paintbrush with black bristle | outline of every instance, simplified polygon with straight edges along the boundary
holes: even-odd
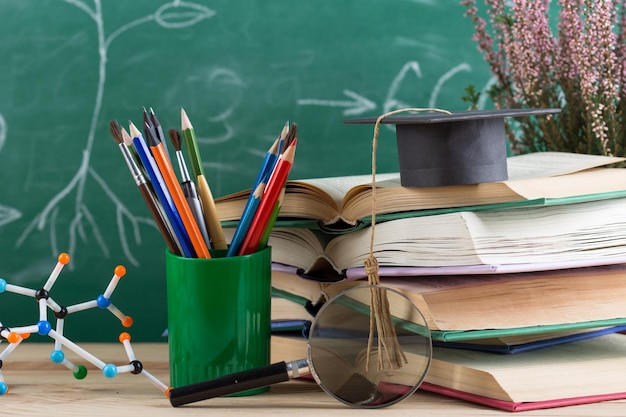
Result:
[[[146,179],[142,171],[135,161],[126,143],[124,136],[124,132],[116,120],[111,120],[110,125],[111,135],[117,144],[125,160],[131,174],[159,230],[163,236],[169,249],[172,253],[180,256],[182,252],[178,246],[174,238],[163,213],[151,189],[150,184]]]
[[[296,123],[292,123],[286,135],[283,148],[283,151],[287,149],[296,137],[297,129],[298,125]]]

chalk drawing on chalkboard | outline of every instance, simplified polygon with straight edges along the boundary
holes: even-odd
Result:
[[[231,103],[224,103],[224,109],[217,114],[206,117],[210,123],[217,124],[221,124],[223,131],[209,136],[205,136],[198,134],[197,139],[198,143],[204,145],[213,145],[225,143],[234,138],[235,134],[234,129],[229,121],[243,99],[243,92],[247,85],[243,79],[234,71],[227,68],[219,67],[211,70],[203,82],[207,83],[207,91],[215,90],[211,85],[218,85],[222,88],[228,88],[227,94],[223,94],[228,97]],[[220,168],[228,169],[230,167],[226,165]],[[205,166],[208,163],[204,162]]]
[[[345,116],[349,116],[358,115],[376,108],[376,103],[350,90],[344,89],[343,94],[352,100],[335,100],[313,99],[301,99],[297,100],[297,104],[303,106],[312,105],[316,106],[337,107],[345,108],[342,113]]]
[[[80,240],[90,240],[96,242],[103,256],[109,257],[109,250],[101,232],[101,228],[84,201],[87,180],[91,178],[96,181],[106,195],[116,207],[117,223],[121,246],[127,258],[136,267],[138,262],[130,250],[125,231],[127,221],[131,223],[136,242],[141,242],[137,227],[141,223],[147,223],[156,228],[156,225],[152,219],[137,217],[120,201],[94,169],[89,166],[95,136],[103,101],[107,71],[107,53],[112,41],[124,32],[147,22],[154,22],[166,29],[173,29],[191,26],[214,16],[215,12],[205,6],[191,2],[176,0],[163,4],[152,13],[123,25],[106,36],[102,6],[102,0],[93,0],[93,7],[80,0],[62,0],[86,13],[94,22],[97,27],[98,36],[99,68],[98,83],[90,126],[86,139],[82,160],[74,175],[60,191],[46,204],[25,229],[16,242],[17,247],[21,246],[31,234],[48,229],[52,254],[64,251],[75,253]],[[57,229],[57,222],[64,223],[60,217],[71,217],[68,228],[68,245],[61,250],[58,246],[60,230]],[[74,197],[74,211],[70,213],[59,208],[62,201]],[[93,232],[93,237],[89,238],[85,235],[87,230]]]
[[[22,216],[20,211],[19,211],[14,208],[0,205],[0,227],[1,227],[9,223],[18,219]]]
[[[437,107],[436,102],[440,91],[445,82],[450,79],[458,73],[463,71],[470,72],[471,68],[469,64],[465,63],[461,63],[448,71],[440,77],[432,91],[428,105],[428,107],[432,108]]]
[[[1,151],[6,141],[7,131],[6,121],[5,120],[2,114],[0,114],[0,151]]]
[[[22,216],[21,212],[17,209],[0,204],[0,227],[18,219]],[[7,133],[7,129],[6,122],[1,113],[0,116],[0,152],[5,144]]]
[[[402,92],[402,86],[412,82],[409,77],[413,76],[418,80],[422,79],[423,77],[420,65],[417,61],[410,61],[403,65],[403,66],[393,79],[387,90],[386,96],[381,104],[382,113],[386,113],[395,109],[420,106],[418,103],[407,103],[398,99],[399,94]],[[344,89],[343,94],[352,100],[315,99],[311,98],[297,100],[297,104],[303,106],[319,106],[343,108],[342,113],[345,116],[352,116],[361,114],[378,108],[378,104],[370,99],[350,90]],[[471,71],[470,65],[466,63],[461,63],[448,71],[440,77],[431,91],[429,101],[427,107],[436,107],[437,100],[442,87],[446,82],[460,72],[465,71]],[[387,128],[393,129],[393,126],[386,125]]]
[[[387,95],[383,103],[383,113],[385,113],[395,109],[411,107],[416,107],[416,103],[407,103],[402,101],[397,98],[402,91],[402,86],[409,84],[412,80],[406,78],[410,75],[414,75],[417,80],[421,80],[423,77],[419,63],[415,61],[410,61],[403,65],[403,66],[399,72],[392,81],[387,91]]]

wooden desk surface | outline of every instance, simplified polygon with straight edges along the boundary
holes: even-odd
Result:
[[[0,397],[0,409],[3,416],[78,416],[83,417],[112,416],[224,416],[297,415],[301,417],[331,413],[336,416],[348,415],[361,416],[366,411],[345,406],[330,397],[312,382],[295,381],[274,385],[268,393],[248,397],[226,398],[217,398],[173,409],[164,395],[143,376],[124,373],[110,379],[104,377],[100,370],[87,363],[89,374],[84,380],[75,380],[67,368],[50,362],[49,355],[53,347],[51,343],[36,343],[25,341],[5,360],[2,372],[10,390],[8,394]],[[626,400],[519,413],[509,413],[425,392],[419,391],[402,403],[374,412],[392,416],[447,416],[470,416],[475,417],[503,415],[544,416],[626,416]],[[134,351],[146,370],[164,382],[168,384],[167,344],[133,344]],[[127,362],[122,344],[80,344],[83,348],[103,361],[120,365]],[[73,353],[65,354],[71,360],[84,364],[85,360],[77,360]]]

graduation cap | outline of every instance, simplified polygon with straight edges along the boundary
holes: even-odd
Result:
[[[513,117],[551,114],[561,112],[558,108],[539,109],[477,110],[460,111],[449,114],[432,112],[392,115],[382,119],[381,124],[395,124],[401,181],[401,186],[414,187],[473,184],[508,180],[507,151],[504,117]],[[345,120],[349,124],[376,124],[377,117]]]

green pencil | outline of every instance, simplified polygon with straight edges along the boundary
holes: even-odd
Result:
[[[181,107],[181,128],[186,148],[188,150],[191,169],[193,174],[192,178],[197,178],[205,175],[199,151],[194,129],[184,109]]]
[[[286,190],[284,186],[272,212],[270,218],[259,243],[257,250],[260,250],[266,247],[272,230],[277,219],[279,213],[282,206],[282,202],[284,198]]]

